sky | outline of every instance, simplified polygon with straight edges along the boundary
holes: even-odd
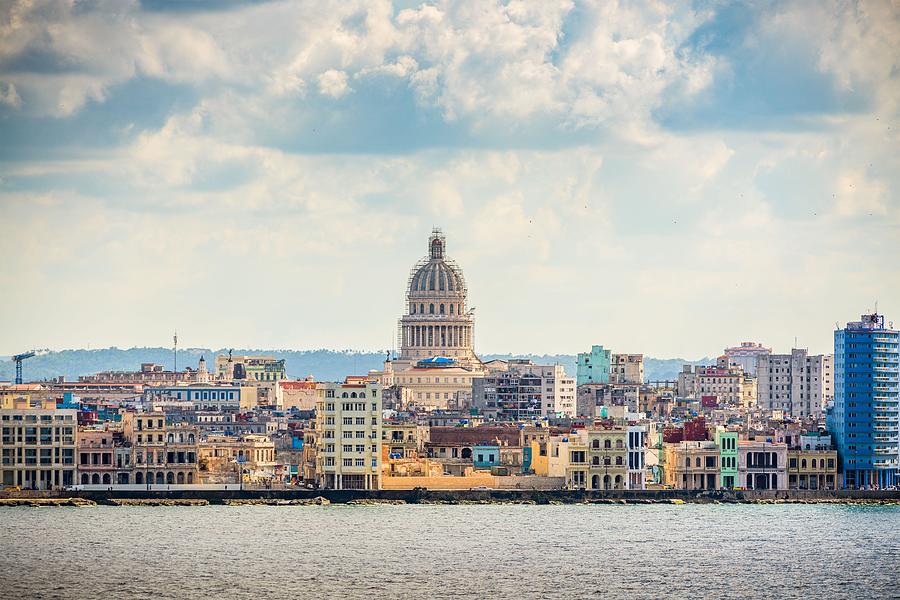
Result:
[[[432,226],[444,229],[448,254],[463,268],[476,316],[476,352],[575,353],[596,344],[657,357],[708,357],[742,341],[757,340],[785,353],[794,345],[830,352],[834,327],[875,308],[900,324],[900,7],[897,1],[727,2],[508,1],[410,2],[185,0],[11,1],[0,4],[0,351],[169,345],[175,328],[184,347],[383,349],[394,345],[410,267],[424,255]]]

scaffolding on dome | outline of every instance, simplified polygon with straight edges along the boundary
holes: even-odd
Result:
[[[414,264],[410,272],[407,282],[403,316],[411,315],[409,308],[411,287],[418,272],[433,261],[440,261],[447,265],[457,275],[461,288],[454,290],[454,294],[459,295],[466,299],[468,298],[468,288],[462,270],[456,262],[446,256],[446,238],[441,229],[435,226],[432,231],[428,243],[428,253]],[[398,319],[397,334],[397,348],[402,348],[402,317]],[[440,255],[435,257],[434,241],[440,241]],[[467,307],[465,312],[462,316],[473,318],[474,310]]]

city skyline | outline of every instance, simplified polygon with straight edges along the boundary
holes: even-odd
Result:
[[[395,345],[404,283],[433,225],[445,229],[449,255],[466,270],[471,305],[477,307],[476,353],[577,353],[595,344],[660,357],[699,358],[749,339],[786,353],[794,343],[815,353],[832,351],[834,325],[873,309],[900,321],[900,244],[897,13],[888,2],[690,6],[550,3],[498,6],[479,3],[174,3],[155,1],[84,5],[8,3],[0,17],[0,201],[0,277],[9,283],[0,298],[3,355],[31,348],[165,346],[174,328],[201,346],[380,349]]]

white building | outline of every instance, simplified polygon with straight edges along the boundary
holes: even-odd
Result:
[[[647,439],[647,428],[642,425],[628,425],[627,430],[628,468],[628,489],[633,490],[641,490],[646,489],[646,473],[645,454]]]
[[[322,487],[332,489],[380,489],[382,408],[381,385],[360,377],[348,377],[344,383],[323,383],[318,386],[315,433],[316,469],[317,483]]]
[[[826,403],[833,400],[833,355],[809,355],[807,349],[793,349],[791,354],[777,354],[760,356],[758,376],[758,404],[762,409],[770,411],[779,410],[790,416],[799,417],[820,418],[823,413]]]
[[[729,366],[734,365],[741,366],[744,372],[756,377],[758,372],[758,366],[760,358],[771,354],[771,349],[765,347],[761,344],[754,342],[743,342],[738,346],[725,349],[724,354],[727,357]]]
[[[407,284],[405,310],[399,322],[398,337],[400,355],[396,359],[386,361],[382,372],[371,373],[385,386],[397,385],[401,388],[400,397],[407,403],[424,410],[459,408],[470,399],[473,378],[483,375],[484,371],[481,361],[474,353],[474,313],[467,305],[467,289],[462,270],[446,254],[446,238],[439,229],[435,229],[429,238],[427,255],[413,267]]]

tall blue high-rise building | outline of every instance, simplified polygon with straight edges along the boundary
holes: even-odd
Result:
[[[835,439],[844,474],[844,485],[851,488],[900,486],[898,463],[900,459],[900,373],[900,332],[893,329],[893,323],[886,327],[883,314],[862,315],[860,322],[849,322],[844,329],[836,330],[834,337],[834,406],[828,417],[828,425]]]

